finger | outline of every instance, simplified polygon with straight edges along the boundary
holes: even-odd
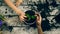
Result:
[[[27,18],[27,16],[24,16],[24,18]]]
[[[25,19],[20,17],[20,21],[25,21],[23,20]]]
[[[39,20],[38,18],[36,24],[39,25],[41,25],[42,21],[41,16]]]
[[[20,19],[20,22],[23,23],[24,21],[24,19]]]
[[[36,20],[37,22],[41,22],[42,20],[42,18],[40,14],[39,16],[37,16]]]
[[[21,0],[17,0],[16,4],[17,8],[23,1]]]
[[[38,12],[35,12],[36,15]]]
[[[36,12],[35,11],[35,16],[40,16],[40,13]]]
[[[37,17],[38,20],[40,18],[40,14],[36,13],[38,14],[34,15]]]
[[[40,16],[37,16],[37,21],[41,20],[40,19]]]
[[[24,18],[20,16],[19,19],[20,17],[20,21],[24,21]]]

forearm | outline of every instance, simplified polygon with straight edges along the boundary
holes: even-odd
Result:
[[[14,3],[9,0],[4,0],[6,4],[10,7],[18,14],[18,12],[19,12],[17,7],[13,4]],[[19,8],[20,12],[23,12],[20,10]]]
[[[37,23],[36,23],[38,31],[38,34],[43,34],[42,27],[41,28],[42,19],[41,14],[40,16],[37,20]],[[38,21],[38,19],[39,19],[39,20]]]
[[[17,0],[15,5],[16,5],[18,8],[19,4],[20,6],[23,1],[21,0]]]
[[[42,27],[41,26],[37,26],[38,32],[38,34],[43,34]]]

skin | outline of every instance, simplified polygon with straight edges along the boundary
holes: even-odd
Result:
[[[17,0],[17,3],[16,1],[15,5],[10,1],[12,0],[4,0],[6,4],[16,12],[19,16],[21,22],[25,20],[23,19],[26,18],[25,14],[22,10],[17,8],[19,5],[22,5],[20,4],[24,2],[21,0]],[[36,12],[36,15],[34,16],[38,17],[36,19],[36,23],[38,31],[38,34],[43,34],[42,27],[41,29],[42,18],[40,14]]]
[[[24,1],[20,0],[17,0],[16,5],[16,7],[13,3],[13,2],[10,1],[12,0],[4,0],[6,4],[16,12],[19,16],[21,22],[24,21],[25,16],[26,17],[24,12],[20,9],[17,8],[17,6],[18,6]]]
[[[37,30],[38,28],[38,34],[43,34],[42,27],[41,28],[42,19],[41,15],[38,13],[37,12],[35,16],[37,17],[36,20]]]

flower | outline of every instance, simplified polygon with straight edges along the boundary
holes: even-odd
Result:
[[[2,25],[2,20],[0,20],[0,28]]]

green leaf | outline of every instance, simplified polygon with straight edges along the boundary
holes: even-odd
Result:
[[[5,19],[4,16],[0,14],[0,20],[4,20]]]

